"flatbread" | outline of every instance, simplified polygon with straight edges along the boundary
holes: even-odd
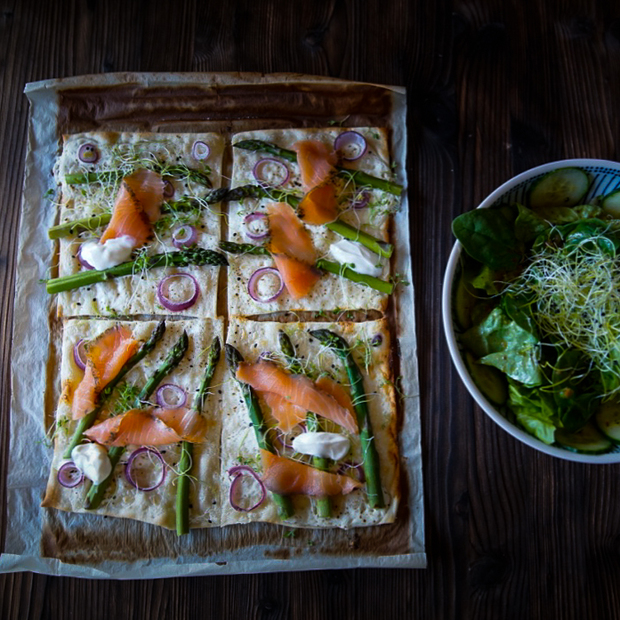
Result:
[[[60,375],[63,389],[56,413],[54,440],[54,455],[43,506],[62,510],[135,519],[168,528],[175,528],[176,470],[180,456],[180,443],[158,447],[166,463],[166,476],[163,484],[153,491],[146,492],[138,491],[128,483],[123,473],[128,457],[138,446],[128,446],[114,472],[115,477],[98,509],[91,511],[84,510],[84,502],[90,483],[87,481],[74,488],[65,488],[58,483],[57,470],[65,460],[63,455],[77,425],[71,416],[72,394],[83,375],[73,359],[73,348],[80,339],[90,340],[119,323],[103,320],[66,320],[64,326]],[[127,374],[123,382],[141,389],[149,376],[159,367],[171,348],[185,330],[189,338],[189,347],[181,363],[160,384],[173,383],[183,388],[190,404],[204,372],[206,350],[216,336],[223,342],[223,320],[167,321],[165,334],[154,350]],[[193,455],[192,482],[190,492],[190,527],[208,527],[220,523],[219,485],[220,423],[222,412],[220,385],[222,381],[223,365],[221,361],[213,380],[203,413],[209,424],[208,442],[196,444]],[[122,322],[132,330],[134,338],[145,341],[158,323],[153,321],[138,322]],[[98,419],[104,419],[115,413],[115,406],[120,401],[117,388]]]
[[[211,189],[178,172],[173,176],[165,174],[172,166],[192,169],[207,175],[213,188],[221,187],[223,155],[226,141],[220,134],[176,134],[92,132],[65,136],[62,153],[55,167],[55,174],[61,197],[59,224],[105,213],[111,213],[121,177],[108,182],[67,183],[68,175],[121,171],[123,175],[141,167],[162,167],[162,175],[168,182],[169,193],[165,202],[193,201],[193,208],[162,215],[155,225],[153,238],[143,251],[149,256],[178,250],[173,243],[172,232],[182,224],[194,225],[198,233],[197,246],[215,250],[221,235],[221,212],[218,204],[212,205],[204,201]],[[62,316],[126,316],[170,313],[161,304],[157,296],[157,286],[165,276],[180,272],[190,273],[198,282],[199,294],[195,304],[179,313],[186,316],[211,317],[216,316],[218,268],[190,266],[185,268],[162,268],[151,271],[138,271],[133,275],[58,294],[58,313]],[[100,236],[105,226],[60,239],[59,246],[58,276],[66,276],[82,270],[78,253],[81,243]],[[78,153],[85,144],[97,152],[97,163],[85,164],[79,160]],[[208,158],[197,160],[191,153],[197,143],[204,153],[205,145],[209,148]]]
[[[355,310],[360,309],[384,311],[388,296],[366,286],[332,274],[325,274],[308,295],[298,300],[292,298],[286,290],[272,302],[258,302],[253,300],[248,291],[248,280],[257,269],[275,266],[270,256],[229,256],[228,304],[231,315],[252,316],[263,313],[286,310],[295,311]],[[278,129],[253,131],[236,134],[232,138],[234,160],[231,187],[235,188],[259,183],[252,172],[262,158],[272,157],[286,166],[289,172],[289,179],[275,189],[289,192],[299,197],[303,196],[298,164],[270,154],[233,147],[242,140],[261,140],[289,150],[299,140],[319,140],[331,148],[337,136],[351,129],[335,128],[313,129]],[[337,178],[336,182],[340,203],[339,219],[383,241],[389,241],[389,223],[391,215],[399,205],[399,198],[378,189],[366,188],[369,198],[368,206],[361,209],[352,208],[351,203],[356,193],[350,180]],[[354,128],[367,139],[368,151],[361,159],[346,164],[352,171],[359,170],[383,179],[391,179],[388,135],[386,130],[379,128]],[[237,243],[249,243],[244,219],[249,213],[265,211],[267,205],[276,200],[267,198],[247,198],[242,201],[229,203],[228,240]],[[306,225],[318,256],[333,260],[329,254],[330,246],[343,238],[323,226]],[[385,280],[390,277],[390,261],[376,257],[383,266],[381,278]]]
[[[357,490],[347,495],[332,497],[333,518],[320,518],[316,512],[316,502],[308,497],[299,495],[293,497],[295,515],[284,522],[290,527],[349,528],[394,522],[400,497],[398,481],[399,469],[396,431],[397,423],[394,388],[389,364],[390,338],[385,320],[356,323],[297,323],[257,322],[238,318],[230,322],[227,342],[237,348],[247,362],[255,362],[261,354],[267,353],[270,358],[278,360],[278,330],[286,331],[295,346],[297,354],[312,379],[323,373],[328,374],[344,386],[348,385],[345,369],[334,353],[321,346],[308,332],[315,329],[328,329],[343,336],[353,348],[354,356],[363,373],[375,442],[379,456],[382,485],[386,502],[386,509],[374,509],[369,507],[364,490]],[[221,470],[222,492],[222,525],[257,521],[276,523],[282,523],[277,513],[277,508],[270,496],[257,508],[248,512],[238,512],[225,498],[230,488],[231,478],[228,473],[231,468],[242,464],[249,465],[260,474],[262,469],[258,445],[239,386],[229,371],[224,386],[224,415],[222,425],[222,463]],[[359,437],[351,437],[352,452],[345,460],[352,464],[362,463]],[[261,409],[268,420],[269,408],[261,397]],[[371,344],[378,335],[382,341],[376,346]]]

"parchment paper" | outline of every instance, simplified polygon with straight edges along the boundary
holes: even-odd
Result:
[[[368,567],[425,567],[422,467],[413,285],[401,287],[391,306],[399,352],[402,401],[400,438],[403,496],[402,507],[395,525],[341,530],[292,530],[283,526],[256,524],[193,531],[189,536],[178,538],[174,532],[127,520],[70,514],[39,508],[53,454],[46,435],[54,404],[54,336],[53,302],[39,281],[47,276],[54,253],[46,231],[55,221],[55,207],[45,196],[53,186],[52,166],[59,149],[61,134],[87,130],[220,131],[227,133],[262,127],[295,126],[326,126],[331,120],[348,126],[363,125],[389,126],[398,182],[406,186],[406,98],[404,89],[292,74],[109,74],[29,83],[24,90],[31,104],[19,240],[14,319],[9,463],[7,475],[7,525],[5,549],[0,558],[0,571],[29,571],[68,576],[129,579],[194,575]],[[391,230],[396,248],[393,270],[412,283],[407,193]]]

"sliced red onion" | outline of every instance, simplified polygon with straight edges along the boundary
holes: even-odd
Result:
[[[230,488],[229,495],[229,500],[231,505],[236,511],[243,512],[249,512],[255,509],[262,504],[266,497],[266,490],[262,481],[256,472],[248,466],[243,465],[233,467],[228,470],[228,474],[233,477]],[[240,506],[236,498],[242,479],[246,474],[249,475],[258,483],[260,491],[260,498],[255,504],[249,507],[244,507]]]
[[[100,157],[99,148],[98,150],[97,146],[91,143],[86,143],[81,145],[78,151],[78,158],[82,163],[93,164],[97,163]]]
[[[85,370],[86,366],[86,355],[85,346],[86,342],[84,339],[80,339],[74,346],[73,351],[73,358],[75,363],[81,370]]]
[[[198,237],[198,231],[194,226],[188,225],[181,225],[174,230],[172,234],[173,244],[175,247],[180,249],[192,246],[196,244]]]
[[[267,238],[269,235],[269,222],[267,214],[260,212],[253,212],[247,215],[246,215],[243,222],[246,229],[245,233],[247,237],[253,240],[261,240]],[[263,230],[254,228],[251,226],[258,222],[264,226]]]
[[[150,491],[156,489],[164,482],[166,473],[165,464],[163,457],[159,451],[150,447],[141,447],[134,451],[130,456],[125,466],[125,476],[128,482],[135,488],[140,491]],[[135,460],[142,455],[148,456],[149,473],[152,473],[153,457],[155,457],[161,466],[161,475],[152,483],[141,484],[139,477],[140,472]]]
[[[210,148],[205,142],[201,141],[195,141],[192,148],[192,156],[197,160],[204,160],[208,158],[210,154]]]
[[[380,346],[383,342],[383,338],[381,334],[376,334],[371,340],[370,342],[371,346],[376,347]]]
[[[170,179],[164,179],[163,196],[166,199],[170,198],[174,196],[175,190],[174,186]]]
[[[80,469],[71,461],[67,461],[58,469],[57,479],[60,485],[66,488],[73,488],[79,485],[84,479],[84,475]]]
[[[348,475],[352,474],[360,483],[365,483],[366,479],[363,467],[361,464],[356,464],[348,462],[344,462],[339,468],[337,474]]]
[[[176,409],[182,407],[184,407],[187,401],[187,394],[183,388],[174,384],[164,384],[159,387],[156,392],[156,401],[159,406],[165,409]]]
[[[276,441],[286,450],[293,452],[295,452],[291,441],[298,436],[308,431],[304,422],[301,422],[292,429],[288,433],[284,433],[281,429],[278,428],[278,432],[275,437]]]
[[[290,173],[288,167],[282,162],[273,158],[263,158],[256,163],[253,169],[253,176],[260,184],[275,187],[285,184],[290,179]]]
[[[80,245],[77,252],[77,259],[81,266],[88,270],[91,270],[95,268],[83,258],[82,253],[82,245],[84,244],[80,244]]]
[[[166,309],[175,312],[182,311],[192,306],[197,300],[199,293],[199,288],[198,283],[192,275],[184,272],[179,272],[168,276],[162,279],[159,283],[157,291],[158,300]],[[183,298],[177,301],[170,298],[170,287],[176,280],[186,280],[190,285]]]
[[[252,274],[248,282],[248,290],[249,294],[254,301],[261,303],[268,303],[273,301],[278,298],[284,289],[284,282],[279,271],[275,268],[271,267],[265,267],[257,270]],[[267,297],[261,297],[258,292],[258,286],[261,279],[268,275],[275,275],[279,280],[279,286],[276,293]]]
[[[367,151],[367,144],[366,140],[362,135],[355,131],[347,131],[338,135],[334,142],[334,149],[339,152],[343,160],[350,161],[355,161],[361,158]]]
[[[354,197],[353,201],[351,203],[351,207],[354,209],[361,209],[367,206],[370,200],[370,192],[366,190],[361,190],[363,191],[357,193]]]

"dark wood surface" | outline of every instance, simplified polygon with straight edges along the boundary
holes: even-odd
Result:
[[[441,329],[440,302],[442,275],[452,242],[449,223],[455,215],[475,207],[486,194],[515,173],[551,160],[575,157],[618,159],[620,111],[620,3],[612,0],[461,0],[337,0],[306,3],[274,0],[79,1],[0,0],[0,210],[1,370],[1,435],[7,444],[14,266],[28,117],[24,83],[45,78],[114,71],[233,71],[298,72],[405,86],[408,90],[409,188],[420,363],[428,569],[422,570],[355,570],[118,582],[69,579],[23,573],[0,575],[0,617],[12,620],[48,618],[394,618],[447,619],[620,618],[620,466],[589,466],[556,460],[521,445],[492,423],[471,401],[451,364]],[[1,466],[6,469],[6,447],[0,452]],[[4,486],[0,486],[0,500],[5,504]]]

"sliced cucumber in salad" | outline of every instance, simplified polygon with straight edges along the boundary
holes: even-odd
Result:
[[[602,433],[593,422],[588,422],[581,430],[571,433],[569,433],[561,429],[557,430],[555,434],[555,439],[558,444],[567,450],[583,454],[602,454],[610,451],[614,445],[611,440]]]
[[[615,218],[620,218],[620,189],[618,189],[606,195],[601,201],[601,206],[606,213]]]
[[[603,403],[595,415],[595,421],[601,431],[605,436],[616,444],[620,444],[620,403],[613,401]]]
[[[584,170],[574,167],[557,169],[549,172],[533,183],[529,191],[529,204],[532,209],[547,207],[571,207],[580,203],[587,192],[590,182],[588,175]]]

